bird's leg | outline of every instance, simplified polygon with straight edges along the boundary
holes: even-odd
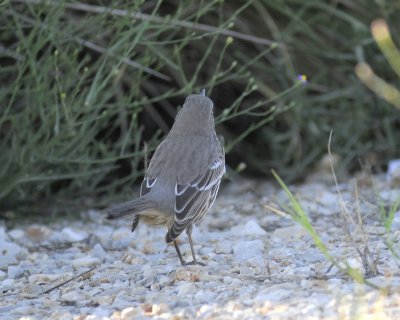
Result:
[[[186,231],[189,241],[190,246],[193,259],[193,261],[185,264],[188,265],[198,265],[205,266],[205,264],[201,262],[197,261],[195,254],[192,238],[191,236],[192,232],[192,226],[190,225],[186,230]]]
[[[178,256],[180,261],[181,265],[186,265],[186,263],[183,259],[179,248],[177,243],[175,239],[173,242],[173,243]]]

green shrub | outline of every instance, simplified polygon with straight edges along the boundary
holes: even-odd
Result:
[[[365,58],[385,75],[391,73],[370,35],[369,23],[378,16],[383,16],[395,29],[399,10],[392,2],[358,1],[347,2],[251,0],[242,2],[232,1],[93,1],[89,4],[67,1],[10,0],[0,3],[0,82],[0,199],[0,211],[14,210],[31,212],[64,211],[104,205],[130,196],[133,183],[142,175],[144,155],[149,155],[171,125],[177,108],[187,95],[205,88],[215,103],[220,132],[224,135],[228,151],[228,164],[233,167],[242,162],[247,163],[247,172],[269,176],[272,166],[286,179],[302,178],[325,152],[330,129],[335,131],[332,149],[343,156],[342,166],[350,169],[358,158],[377,152],[381,164],[398,154],[400,139],[398,114],[383,101],[375,98],[359,81],[354,74],[354,66]],[[301,86],[297,78],[298,74],[307,74],[309,81],[307,86]]]

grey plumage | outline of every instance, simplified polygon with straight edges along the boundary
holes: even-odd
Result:
[[[141,186],[140,198],[106,209],[109,218],[113,219],[123,216],[133,214],[132,232],[140,221],[150,224],[167,226],[166,243],[173,242],[181,263],[186,264],[183,260],[175,239],[185,230],[188,236],[194,263],[202,264],[196,260],[191,237],[192,225],[201,222],[214,202],[218,191],[221,179],[225,171],[225,157],[223,148],[215,132],[213,112],[213,102],[205,94],[204,88],[199,95],[190,95],[177,115],[174,123],[168,135],[160,144],[154,153]]]

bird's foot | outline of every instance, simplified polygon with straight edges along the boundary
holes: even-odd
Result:
[[[190,262],[183,262],[182,264],[183,266],[194,265],[199,265],[204,267],[207,265],[204,263],[200,262],[196,260],[194,260]]]

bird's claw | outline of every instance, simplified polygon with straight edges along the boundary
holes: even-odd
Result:
[[[190,262],[186,262],[182,263],[183,266],[194,265],[199,265],[204,267],[207,265],[204,263],[200,262],[196,260],[194,260]]]

